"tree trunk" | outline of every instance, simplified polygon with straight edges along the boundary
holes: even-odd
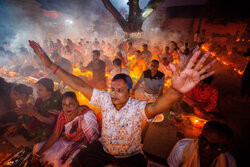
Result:
[[[129,7],[129,11],[128,20],[125,20],[121,14],[119,12],[113,5],[110,1],[111,0],[102,0],[103,3],[106,8],[114,17],[125,33],[125,36],[129,38],[136,38],[141,37],[142,30],[142,26],[144,21],[152,12],[155,9],[165,1],[166,0],[150,0],[148,4],[144,9],[140,9],[139,4],[139,0],[129,0],[129,2],[127,3]]]

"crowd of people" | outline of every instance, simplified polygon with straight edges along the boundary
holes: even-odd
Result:
[[[28,41],[33,51],[23,46],[14,52],[8,51],[8,44],[0,48],[1,61],[0,66],[1,71],[13,71],[25,77],[38,78],[35,87],[21,83],[14,83],[5,81],[9,78],[0,78],[0,132],[6,136],[22,135],[28,140],[32,140],[37,143],[33,148],[33,155],[32,164],[63,166],[103,166],[111,164],[122,166],[147,166],[147,162],[142,151],[141,134],[141,124],[143,120],[150,121],[160,114],[168,111],[171,106],[178,103],[180,112],[184,112],[202,116],[217,112],[218,89],[212,85],[214,71],[209,71],[215,62],[214,60],[205,61],[210,58],[210,52],[202,53],[201,48],[206,41],[199,41],[193,44],[193,48],[189,48],[191,44],[172,41],[163,44],[161,42],[154,44],[147,40],[109,41],[95,39],[89,40],[84,38],[75,43],[70,39],[51,41],[44,41],[40,43]],[[178,142],[167,159],[167,164],[172,167],[183,166],[226,166],[235,167],[236,163],[233,157],[228,151],[228,146],[233,134],[227,125],[218,121],[208,121],[198,139],[184,139]],[[90,105],[100,107],[102,118],[98,119],[95,111],[85,104],[80,106],[75,91],[80,91],[89,101]],[[91,77],[86,77],[84,72],[91,72]],[[73,91],[64,91],[68,85]],[[54,82],[61,83],[58,90]],[[81,75],[75,74],[75,69],[79,70]],[[16,62],[16,65],[9,66],[10,62]],[[37,90],[35,97],[33,89]],[[172,85],[168,84],[170,79]]]

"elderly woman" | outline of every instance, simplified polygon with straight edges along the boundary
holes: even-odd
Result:
[[[80,106],[77,100],[77,98],[74,92],[67,92],[62,95],[62,110],[59,115],[57,121],[54,131],[50,137],[46,142],[42,142],[35,145],[33,149],[34,157],[32,161],[34,164],[38,160],[44,165],[51,165],[55,167],[62,166],[69,166],[71,162],[74,157],[80,150],[80,148],[85,148],[88,143],[91,143],[96,140],[99,136],[99,130],[97,120],[95,114],[86,106]]]
[[[19,108],[19,113],[25,114],[29,116],[30,119],[26,122],[25,121],[26,126],[26,130],[27,130],[30,136],[35,137],[37,142],[40,142],[47,139],[51,134],[56,121],[58,115],[61,108],[61,94],[59,90],[54,92],[54,84],[52,80],[47,78],[44,78],[39,80],[36,84],[38,97],[35,102],[34,106],[30,104],[28,105],[22,105],[20,109]]]

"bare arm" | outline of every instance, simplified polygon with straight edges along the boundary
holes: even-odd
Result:
[[[161,113],[165,111],[171,107],[182,95],[180,92],[171,87],[170,87],[165,94],[164,94],[157,99],[156,102],[152,103],[148,103],[146,106],[145,111],[147,118],[154,118],[156,115]]]
[[[77,90],[84,94],[83,95],[89,99],[91,98],[93,92],[93,88],[86,84],[83,80],[78,77],[75,76],[61,68],[58,69],[56,64],[53,63],[42,49],[35,41],[29,41],[30,46],[32,47],[34,51],[40,59],[44,66],[52,71],[54,71],[57,69],[56,75],[64,82],[71,87],[76,90]]]
[[[145,113],[148,119],[152,118],[156,115],[161,113],[165,111],[171,107],[173,103],[177,101],[183,94],[188,92],[189,91],[197,84],[202,80],[214,74],[214,71],[209,72],[205,74],[203,73],[205,72],[217,61],[215,60],[214,60],[207,65],[201,68],[200,69],[201,66],[210,55],[210,52],[205,53],[195,66],[194,65],[199,57],[201,52],[197,51],[192,57],[187,65],[184,70],[179,73],[178,72],[176,68],[173,64],[170,64],[171,69],[173,73],[172,76],[172,87],[162,96],[155,101],[157,102],[147,104],[145,109]]]

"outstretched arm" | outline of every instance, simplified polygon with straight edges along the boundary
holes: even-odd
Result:
[[[34,51],[38,56],[45,67],[50,69],[52,71],[63,81],[72,88],[81,92],[86,98],[90,99],[92,95],[93,91],[93,88],[86,84],[83,80],[78,77],[75,76],[61,68],[58,68],[58,66],[52,62],[46,54],[38,44],[34,41],[29,41],[30,46],[32,47]]]
[[[163,112],[170,108],[183,94],[188,92],[189,91],[197,84],[202,80],[214,74],[214,71],[209,72],[205,74],[204,73],[217,61],[215,60],[214,60],[205,66],[200,69],[201,66],[206,60],[210,55],[210,52],[205,53],[199,61],[195,64],[201,52],[197,50],[194,54],[187,65],[185,69],[179,73],[178,72],[176,68],[173,64],[170,64],[170,67],[173,73],[172,76],[172,85],[170,88],[163,96],[159,97],[155,103],[148,103],[145,109],[145,111],[147,118],[153,118],[154,116]]]

